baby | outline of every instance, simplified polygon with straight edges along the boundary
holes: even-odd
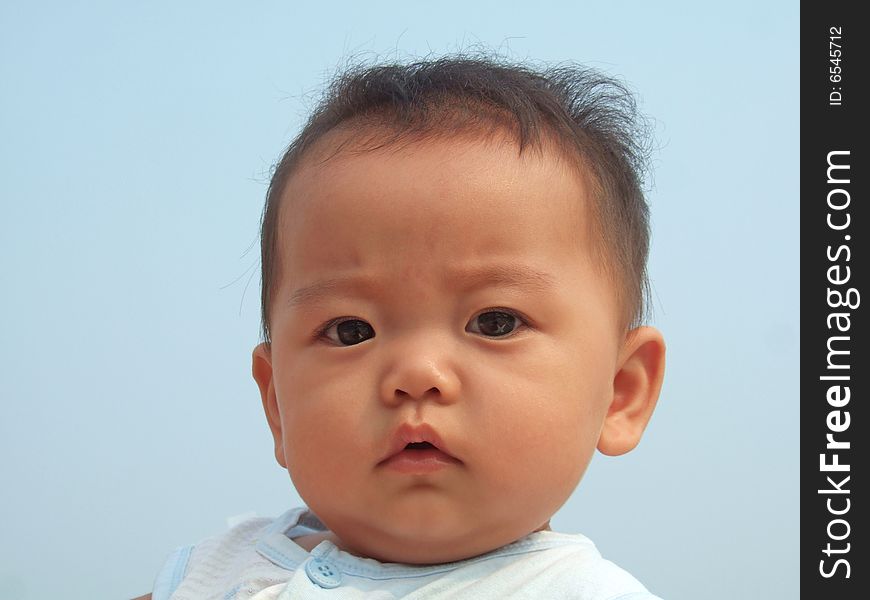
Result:
[[[595,450],[615,456],[635,448],[656,404],[663,376],[665,348],[660,332],[643,325],[648,239],[647,207],[642,190],[643,151],[632,96],[619,84],[587,68],[561,67],[541,72],[484,58],[447,58],[411,64],[350,69],[337,80],[275,169],[262,220],[262,343],[253,351],[253,371],[274,441],[275,455],[306,504],[275,519],[252,518],[213,538],[175,551],[155,582],[152,600],[343,598],[495,598],[633,600],[656,598],[629,574],[601,556],[587,537],[550,531],[550,520],[579,483]]]

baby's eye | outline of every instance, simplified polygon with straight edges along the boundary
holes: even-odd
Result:
[[[492,309],[481,313],[470,321],[465,331],[482,334],[488,337],[505,337],[514,332],[523,321],[520,317],[503,309]]]
[[[355,345],[374,337],[375,333],[371,325],[362,320],[351,318],[342,321],[338,320],[331,322],[319,333],[323,336],[340,345],[346,346]]]

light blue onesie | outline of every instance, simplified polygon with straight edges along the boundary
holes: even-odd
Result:
[[[155,581],[152,600],[285,600],[330,599],[337,600],[452,599],[485,600],[489,599],[570,600],[660,600],[628,573],[602,557],[590,540],[584,536],[540,531],[483,555],[451,563],[421,566],[379,562],[373,559],[357,557],[340,550],[331,541],[322,541],[309,553],[290,538],[326,530],[324,526],[305,506],[288,511],[276,519],[255,518],[242,522],[223,534],[174,551]]]

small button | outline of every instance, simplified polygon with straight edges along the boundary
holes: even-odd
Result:
[[[311,559],[305,563],[305,570],[310,580],[321,587],[329,589],[334,588],[339,586],[341,582],[341,573],[333,564],[328,561],[317,559]]]

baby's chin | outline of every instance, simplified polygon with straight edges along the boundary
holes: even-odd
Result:
[[[422,533],[418,532],[409,535],[408,531],[388,532],[381,531],[365,533],[347,530],[341,536],[331,531],[329,539],[340,549],[358,557],[374,559],[383,563],[394,563],[428,565],[460,561],[482,555],[507,545],[537,531],[549,530],[549,520],[546,523],[530,530],[507,526],[502,528],[488,526],[485,531],[471,531],[463,533],[439,531],[435,528]]]

